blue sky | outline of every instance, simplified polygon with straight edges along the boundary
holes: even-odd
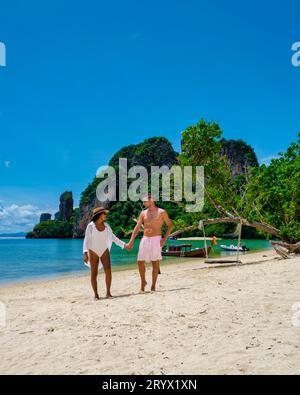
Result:
[[[0,25],[0,42],[5,43],[7,52],[7,67],[0,67],[0,231],[29,230],[41,211],[56,211],[59,194],[65,190],[72,190],[77,203],[81,192],[92,179],[98,167],[106,163],[119,148],[155,135],[165,135],[173,144],[175,149],[179,150],[180,132],[203,117],[220,123],[226,138],[241,138],[253,146],[260,160],[264,161],[286,148],[300,129],[299,113],[300,103],[300,69],[291,65],[291,45],[300,39],[299,19],[300,5],[295,1],[246,2],[234,1],[169,0],[151,1],[55,1],[14,1],[1,2]]]

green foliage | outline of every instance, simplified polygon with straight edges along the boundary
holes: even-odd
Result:
[[[219,224],[213,224],[206,226],[205,230],[206,236],[214,236],[221,237],[225,234],[231,232],[228,232],[228,228],[232,229],[230,228],[232,227],[228,227],[228,224],[221,223]]]
[[[72,238],[73,232],[73,226],[72,222],[68,221],[51,220],[45,221],[35,226],[32,232],[27,233],[27,238]]]
[[[203,166],[205,178],[205,199],[214,207],[222,206],[224,209],[228,209],[236,205],[239,198],[233,178],[232,178],[228,161],[226,157],[221,155],[221,151],[222,145],[221,141],[222,131],[220,127],[217,123],[206,123],[202,118],[197,125],[189,127],[182,133],[182,152],[179,157],[179,161],[182,166]]]
[[[63,201],[67,201],[65,202],[69,201],[73,203],[73,195],[72,191],[66,191],[60,196],[60,200]]]
[[[219,125],[213,122],[206,123],[204,119],[201,119],[197,124],[189,127],[184,131],[182,132],[181,149],[182,151],[179,157],[181,165],[197,166],[202,165],[212,170],[219,158],[219,154],[221,149],[221,143],[220,139],[222,135],[222,131]]]
[[[80,201],[80,205],[90,205],[95,198],[96,194],[96,190],[100,180],[95,177],[93,180],[83,192],[82,192]]]
[[[127,163],[128,169],[135,165],[144,166],[148,171],[150,176],[151,166],[161,166],[165,165],[169,167],[177,163],[177,154],[172,147],[171,143],[165,137],[152,137],[139,144],[126,146],[121,149],[113,156],[109,162],[110,166],[114,167],[117,177],[117,188],[118,190],[119,167],[119,158],[127,158]],[[113,226],[114,230],[119,237],[124,237],[128,232],[134,228],[135,224],[134,219],[137,219],[143,207],[142,202],[133,202],[129,201],[118,201],[110,203],[110,211],[108,219],[109,223]],[[95,178],[82,194],[80,204],[93,206],[96,196],[96,190],[100,180]],[[128,180],[128,186],[132,181]]]
[[[74,226],[79,218],[80,216],[80,210],[79,208],[75,208],[73,211],[72,217],[70,218],[69,222]]]
[[[135,165],[144,166],[149,172],[152,166],[159,166],[166,165],[170,167],[177,162],[177,154],[174,150],[170,142],[164,137],[153,137],[146,139],[140,143],[135,145],[131,145],[124,147],[115,154],[110,161],[109,165],[114,167],[117,171],[119,158],[127,158],[128,169],[129,168]]]
[[[247,188],[245,213],[250,220],[257,220],[272,224],[280,230],[282,238],[287,241],[296,242],[300,240],[300,176],[300,134],[297,142],[291,144],[285,153],[280,155],[279,159],[273,159],[269,166],[263,165],[253,170]]]
[[[118,185],[119,158],[127,158],[127,163],[128,169],[133,166],[138,165],[143,166],[150,172],[151,166],[161,166],[166,165],[170,167],[177,162],[177,154],[174,150],[170,142],[164,137],[153,137],[142,141],[144,142],[134,145],[129,145],[122,148],[113,156],[109,162],[109,165],[113,167],[116,171],[117,177],[117,187]],[[93,180],[81,195],[80,205],[91,205],[96,196],[96,190],[100,180],[97,177]],[[118,203],[112,203],[113,205]]]
[[[228,157],[222,156],[222,148],[227,147],[224,152],[228,153],[232,151],[232,146],[239,156],[245,153],[244,162],[249,166],[257,166],[257,160],[252,148],[242,141],[228,140],[222,139],[222,131],[218,124],[206,122],[202,119],[197,125],[187,128],[182,134],[182,151],[179,157],[179,165],[204,166],[205,172],[205,206],[202,213],[187,213],[185,209],[185,202],[176,203],[172,202],[158,202],[159,206],[167,210],[174,223],[174,230],[181,229],[198,223],[200,219],[220,216],[220,212],[216,209],[220,206],[230,211],[234,208],[240,208],[241,202],[241,197],[245,190],[247,179],[243,173],[232,178]],[[128,160],[128,167],[135,165],[143,165],[149,170],[152,165],[166,165],[170,167],[177,162],[177,157],[170,144],[165,138],[159,138],[155,137],[144,141],[140,144],[124,147],[115,154],[109,163],[118,171],[118,159],[125,156]],[[110,208],[109,221],[120,237],[125,236],[135,225],[134,219],[136,219],[143,208],[141,202],[113,202]],[[221,236],[225,233],[232,233],[235,229],[234,225],[228,224],[216,224],[207,227],[208,235],[214,235]],[[98,180],[94,181],[82,195],[82,201],[91,204],[94,198]],[[183,236],[202,234],[201,230],[191,233],[187,233]]]

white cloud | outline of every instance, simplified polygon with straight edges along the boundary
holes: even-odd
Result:
[[[267,165],[267,166],[271,163],[272,159],[277,159],[280,157],[277,155],[273,155],[260,159],[260,163],[263,164]]]
[[[4,160],[4,165],[7,169],[8,168],[11,166],[11,161],[6,160],[5,162]]]
[[[23,205],[19,205],[13,204],[9,206],[5,207],[0,203],[0,233],[4,233],[25,232],[31,230],[39,221],[40,214],[43,212],[55,213],[55,209],[42,210],[36,206],[30,205],[31,204]]]

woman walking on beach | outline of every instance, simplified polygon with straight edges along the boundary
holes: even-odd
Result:
[[[111,292],[111,286],[112,278],[111,269],[110,250],[113,242],[121,248],[124,248],[130,251],[130,247],[114,235],[110,226],[104,221],[106,220],[108,211],[101,207],[93,209],[92,219],[86,229],[83,247],[84,261],[86,263],[90,262],[91,270],[91,283],[95,296],[95,300],[99,300],[97,281],[99,261],[101,260],[105,273],[106,289],[106,298],[112,297]]]

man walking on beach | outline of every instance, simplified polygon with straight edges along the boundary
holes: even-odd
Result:
[[[162,258],[161,251],[171,233],[172,227],[172,222],[165,210],[157,207],[151,196],[148,196],[143,199],[143,203],[146,209],[142,211],[135,227],[128,245],[132,247],[135,239],[142,225],[144,225],[144,235],[140,243],[138,255],[138,266],[141,279],[141,292],[144,292],[147,284],[146,279],[146,271],[145,262],[152,262],[152,280],[151,291],[155,291],[157,279],[159,272],[159,263]],[[162,238],[162,228],[165,222],[168,228],[164,238]]]

